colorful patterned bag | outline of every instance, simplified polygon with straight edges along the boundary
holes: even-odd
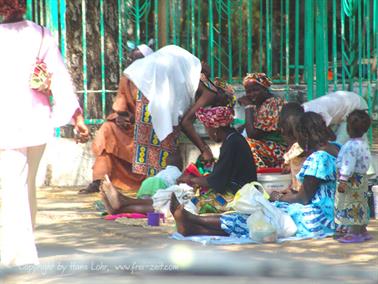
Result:
[[[29,84],[31,89],[38,91],[46,95],[50,95],[51,73],[48,72],[47,64],[40,58],[40,54],[44,38],[44,28],[40,25],[42,33],[42,38],[38,53],[35,64],[33,65],[33,69],[30,80]]]

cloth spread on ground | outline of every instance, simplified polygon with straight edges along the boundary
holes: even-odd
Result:
[[[137,219],[146,218],[148,217],[144,214],[136,213],[119,213],[121,214],[108,215],[103,218],[106,220],[115,220],[121,218],[126,218]]]
[[[186,237],[176,232],[169,237],[176,240],[191,241],[200,243],[204,245],[221,245],[244,244],[254,244],[252,243],[259,244],[251,239],[246,237],[240,238],[232,236],[209,236],[205,235],[193,236],[188,236]],[[329,233],[321,236],[314,236],[313,238],[305,237],[296,237],[282,238],[277,240],[277,243],[282,243],[288,241],[302,240],[309,239],[319,239],[332,236],[333,234]]]

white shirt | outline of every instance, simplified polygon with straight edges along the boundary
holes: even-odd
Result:
[[[45,29],[44,37],[41,49],[40,56],[47,65],[48,70],[52,75],[51,87],[54,101],[52,110],[47,96],[29,88],[29,81],[42,39],[41,27],[33,22],[24,20],[17,22],[0,24],[0,110],[0,149],[14,149],[45,144],[53,135],[54,127],[58,127],[69,123],[74,113],[78,109],[79,105],[70,76],[66,68],[55,40],[49,31]]]
[[[350,138],[342,147],[339,152],[336,162],[336,166],[340,175],[340,179],[346,180],[354,174],[352,173],[366,174],[368,170],[370,164],[371,156],[368,145],[363,138]]]
[[[307,112],[311,111],[317,113],[321,115],[325,121],[327,126],[338,124],[346,120],[347,116],[354,110],[357,109],[361,110],[364,109],[368,109],[367,104],[364,99],[357,94],[352,92],[344,91],[336,91],[307,102],[303,103],[304,111]]]

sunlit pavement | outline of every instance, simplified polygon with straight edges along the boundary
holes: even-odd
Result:
[[[93,202],[98,199],[98,195],[77,195],[78,188],[41,188],[39,192],[39,212],[36,236],[41,265],[0,270],[0,283],[132,283],[177,283],[177,277],[183,283],[198,281],[205,283],[250,283],[251,279],[260,283],[378,283],[378,220],[372,220],[369,229],[375,240],[358,244],[340,244],[332,239],[295,241],[278,244],[258,244],[219,246],[210,245],[204,246],[198,243],[172,240],[168,237],[174,230],[173,222],[157,228],[148,228],[142,223],[128,225],[102,219],[93,206]]]

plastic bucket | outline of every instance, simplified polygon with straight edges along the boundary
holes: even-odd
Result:
[[[258,173],[257,176],[257,181],[262,184],[264,188],[269,194],[273,191],[281,191],[285,189],[287,189],[291,182],[291,176],[290,174],[270,173]]]

